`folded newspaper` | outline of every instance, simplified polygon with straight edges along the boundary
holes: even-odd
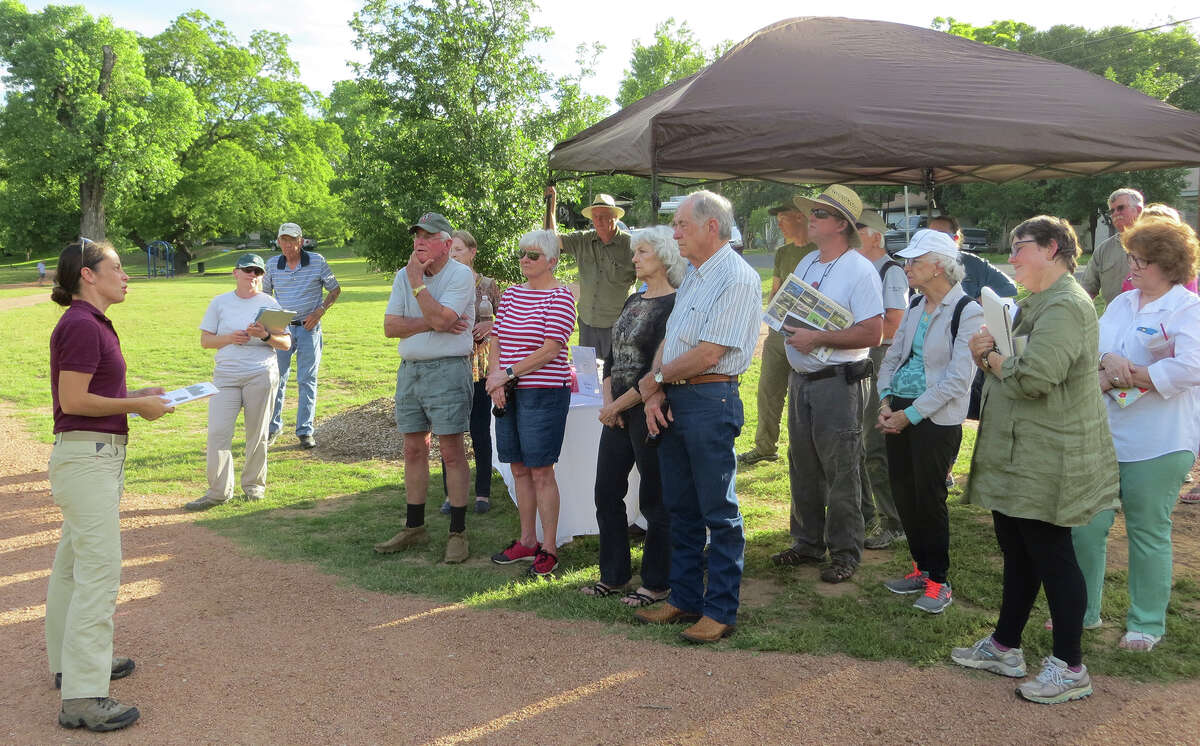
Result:
[[[787,334],[782,330],[782,326],[796,327],[802,324],[817,330],[834,331],[849,328],[853,323],[853,315],[848,309],[834,301],[803,280],[791,273],[767,306],[763,320],[772,330]],[[833,351],[831,347],[822,347],[813,350],[811,354],[822,362],[827,362]]]

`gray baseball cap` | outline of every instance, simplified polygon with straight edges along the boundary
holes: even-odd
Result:
[[[410,234],[415,233],[418,229],[422,229],[430,233],[435,233],[444,232],[448,234],[453,233],[453,228],[445,217],[440,214],[431,212],[425,212],[415,223],[410,226],[409,230]]]
[[[302,230],[298,224],[290,222],[287,222],[280,225],[277,235],[277,238],[281,236],[286,235],[299,238],[302,237]]]

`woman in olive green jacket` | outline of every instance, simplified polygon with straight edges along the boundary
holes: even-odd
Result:
[[[1092,301],[1072,277],[1079,251],[1076,236],[1066,220],[1040,215],[1019,225],[1011,235],[1011,260],[1017,281],[1032,293],[1022,303],[1013,336],[1026,338],[1025,348],[1010,358],[999,353],[986,327],[970,341],[973,356],[986,374],[980,422],[965,501],[991,509],[997,538],[1004,557],[1004,588],[996,632],[969,648],[956,648],[950,657],[959,664],[1015,677],[1026,675],[1020,638],[1040,586],[1044,588],[1054,621],[1053,655],[1044,659],[1041,674],[1020,686],[1017,693],[1032,701],[1054,704],[1091,695],[1091,679],[1082,663],[1080,641],[1087,593],[1071,540],[1071,526],[1086,525],[1096,513],[1118,505],[1118,468],[1097,377],[1098,325]]]

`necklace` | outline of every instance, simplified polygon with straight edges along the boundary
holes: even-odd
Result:
[[[827,266],[821,276],[820,280],[810,283],[814,288],[819,289],[834,267],[848,251],[840,255]],[[807,282],[807,274],[812,267],[821,265],[818,258],[806,269],[801,279]]]

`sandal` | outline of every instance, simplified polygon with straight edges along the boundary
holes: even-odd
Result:
[[[623,586],[617,587],[611,586],[599,581],[591,585],[579,589],[582,594],[596,598],[602,598],[611,596],[620,593],[624,590]]]
[[[1148,633],[1134,631],[1127,631],[1117,646],[1121,649],[1133,652],[1148,652],[1152,651],[1162,638]]]
[[[659,595],[654,595],[653,592],[643,588],[627,593],[620,601],[626,605],[635,608],[648,607],[665,600],[670,596],[670,590],[664,591]]]

